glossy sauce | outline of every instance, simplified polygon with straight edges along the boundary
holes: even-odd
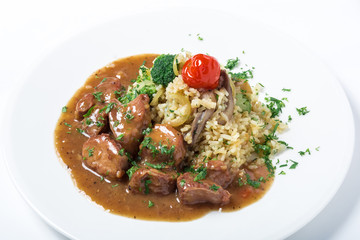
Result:
[[[92,74],[87,80],[83,87],[79,89],[67,104],[67,112],[61,114],[55,130],[55,144],[58,155],[70,171],[75,184],[82,191],[98,204],[113,213],[132,218],[148,220],[165,221],[187,221],[199,218],[212,210],[219,210],[219,206],[214,206],[209,204],[189,205],[182,205],[179,201],[176,193],[165,196],[153,194],[146,195],[129,193],[128,188],[128,179],[126,175],[121,181],[111,181],[102,177],[86,167],[83,163],[81,154],[83,145],[87,138],[75,129],[81,127],[81,123],[75,120],[74,114],[76,103],[84,94],[92,92],[94,87],[98,85],[104,77],[120,77],[124,86],[131,84],[131,80],[137,77],[139,68],[146,60],[146,66],[151,67],[153,59],[158,55],[154,54],[143,54],[117,60]],[[270,187],[272,183],[272,179],[255,189],[247,185],[240,187],[235,183],[227,189],[232,195],[230,204],[223,206],[220,210],[225,211],[231,211],[240,209],[260,199]],[[265,178],[268,174],[266,167],[261,167],[251,172],[257,179],[261,176]],[[155,205],[149,207],[149,200]]]

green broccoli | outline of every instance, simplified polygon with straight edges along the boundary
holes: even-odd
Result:
[[[154,83],[151,78],[150,71],[148,68],[143,65],[140,68],[138,77],[137,78],[133,84],[133,85],[129,86],[127,93],[123,96],[119,98],[119,100],[122,104],[126,104],[135,99],[138,95],[142,94],[146,94],[149,96],[150,100],[151,101],[154,94],[157,92],[156,87]]]
[[[167,54],[163,54],[161,55],[155,59],[153,66],[151,70],[151,76],[154,83],[163,85],[165,88],[171,82],[172,82],[175,77],[175,75],[173,69],[173,64],[175,56],[176,55]]]

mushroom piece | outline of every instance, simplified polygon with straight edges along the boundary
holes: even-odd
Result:
[[[215,108],[210,108],[212,109],[208,109],[201,112],[197,112],[195,116],[195,118],[192,123],[191,131],[192,141],[191,146],[193,147],[200,139],[199,137],[202,131],[205,126],[206,122],[210,119],[213,114],[215,110]],[[208,96],[211,100],[215,102],[216,100],[215,95],[213,91],[207,91],[202,94],[202,98],[204,98]]]
[[[228,99],[227,106],[224,111],[223,113],[227,116],[227,119],[221,118],[218,121],[219,124],[224,125],[225,125],[228,119],[229,121],[232,117],[234,110],[234,105],[235,107],[233,92],[231,87],[230,82],[231,81],[228,75],[225,70],[221,70],[219,82],[220,82],[219,87],[219,88],[223,87],[228,93]]]

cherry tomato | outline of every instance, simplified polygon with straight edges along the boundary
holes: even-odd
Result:
[[[182,76],[185,83],[194,88],[214,89],[218,87],[218,85],[220,74],[220,65],[214,57],[202,54],[197,54],[185,62],[182,71]]]

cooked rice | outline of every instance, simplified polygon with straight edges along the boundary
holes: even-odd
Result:
[[[200,111],[204,109],[216,108],[214,114],[207,122],[200,136],[200,142],[195,146],[194,151],[188,151],[187,156],[190,161],[194,164],[200,164],[205,160],[216,159],[226,162],[233,169],[239,169],[245,162],[251,168],[256,168],[258,165],[263,164],[264,160],[258,157],[254,151],[250,138],[254,139],[256,143],[262,143],[264,140],[264,135],[270,134],[275,125],[279,123],[276,131],[280,132],[287,128],[287,125],[275,118],[271,118],[271,111],[262,103],[258,99],[258,93],[262,87],[258,85],[252,88],[253,94],[246,94],[250,101],[252,106],[252,112],[242,111],[240,107],[235,105],[233,117],[229,120],[227,120],[225,125],[220,125],[217,120],[221,118],[227,119],[227,117],[223,112],[227,105],[228,97],[228,93],[225,89],[215,90],[217,97],[216,103],[208,99],[200,99],[200,92],[184,83],[180,74],[167,87],[164,94],[159,98],[159,104],[152,108],[152,120],[156,123],[166,123],[170,120],[184,113],[183,106],[178,105],[171,98],[172,94],[180,94],[188,98],[191,104],[191,114],[185,123],[176,128],[183,133],[185,142],[191,145],[192,139],[190,131],[196,108]],[[272,154],[282,151],[286,146],[271,139],[270,144],[272,150]],[[235,93],[241,93],[241,89],[238,85],[235,89]]]

